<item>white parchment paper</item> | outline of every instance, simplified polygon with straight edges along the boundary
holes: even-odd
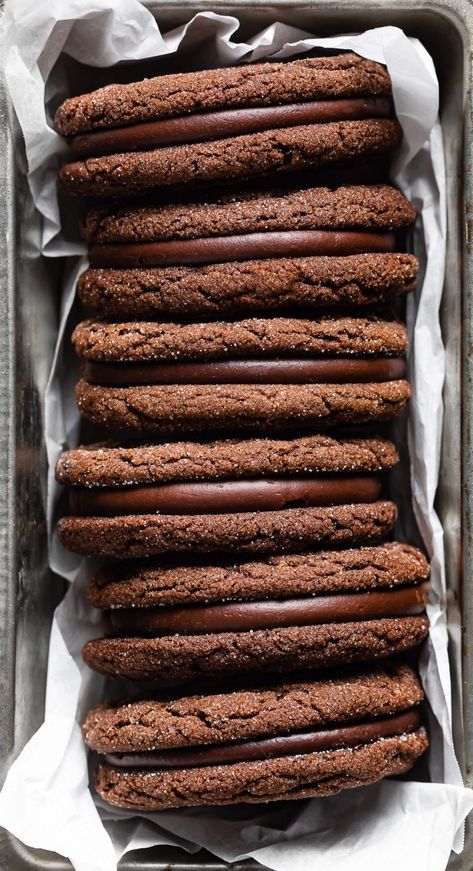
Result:
[[[442,140],[437,118],[438,86],[431,59],[421,45],[391,26],[372,30],[361,35],[322,39],[276,22],[244,44],[233,38],[240,23],[233,17],[201,12],[184,26],[162,36],[152,14],[135,0],[7,0],[3,26],[5,72],[10,94],[25,138],[31,196],[43,222],[42,251],[48,257],[71,255],[61,302],[61,322],[56,353],[45,402],[45,431],[50,469],[48,496],[52,567],[72,583],[56,613],[51,635],[45,721],[13,765],[0,795],[0,823],[28,845],[51,850],[69,857],[77,871],[113,871],[125,851],[169,843],[193,853],[203,846],[229,863],[249,856],[276,871],[359,871],[382,867],[386,871],[444,871],[451,851],[462,849],[462,821],[473,806],[473,791],[463,788],[452,745],[450,685],[445,608],[446,587],[442,530],[433,507],[439,469],[444,358],[438,315],[443,281],[445,250],[445,185]],[[395,180],[421,213],[415,247],[422,264],[420,288],[409,302],[408,318],[411,340],[409,367],[414,394],[408,417],[413,508],[432,563],[431,634],[422,659],[422,676],[432,710],[429,768],[432,782],[387,781],[330,798],[257,807],[203,808],[131,816],[94,801],[88,787],[87,759],[78,726],[86,709],[97,702],[103,689],[103,679],[87,670],[79,655],[84,641],[98,633],[96,614],[85,604],[83,592],[89,569],[80,558],[64,552],[54,533],[52,519],[58,494],[52,470],[60,451],[77,443],[78,415],[72,391],[79,372],[68,345],[76,278],[86,264],[84,245],[62,237],[56,191],[56,171],[68,149],[51,128],[50,112],[68,92],[58,59],[62,51],[91,66],[108,66],[123,61],[173,54],[190,45],[196,51],[206,43],[201,66],[229,64],[269,57],[290,57],[314,47],[348,49],[387,64],[392,80],[395,105],[405,138],[395,165]]]

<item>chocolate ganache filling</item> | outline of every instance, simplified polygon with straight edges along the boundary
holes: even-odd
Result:
[[[107,636],[139,636],[200,635],[212,633],[239,632],[295,626],[319,625],[337,622],[351,622],[418,615],[425,611],[430,585],[426,583],[385,591],[356,592],[291,599],[238,602],[215,605],[193,605],[185,607],[169,608],[154,607],[150,608],[111,609],[103,613],[103,629]]]
[[[252,511],[274,510],[299,506],[315,506],[374,502],[381,496],[381,481],[379,476],[374,475],[328,476],[246,479],[227,481],[193,482],[107,488],[72,488],[70,492],[70,508],[72,513],[78,515],[109,516],[162,513],[171,514],[207,514]]]
[[[373,232],[366,230],[292,230],[245,233],[247,234],[164,241],[93,244],[89,251],[90,264],[94,267],[143,267],[177,265],[194,265],[220,262],[243,261],[253,259],[326,255],[333,256],[378,252],[384,253],[394,251],[396,246],[396,234],[392,232]]]
[[[128,126],[76,135],[71,141],[74,155],[80,158],[197,142],[263,131],[268,129],[326,122],[385,117],[391,116],[391,100],[385,97],[362,97],[319,101],[266,107],[243,108],[191,114],[168,119],[138,123]]]
[[[421,716],[418,709],[411,709],[400,714],[377,720],[352,724],[335,726],[322,730],[302,732],[247,741],[200,747],[193,747],[176,750],[155,750],[124,754],[116,753],[106,754],[104,758],[108,764],[122,768],[163,769],[197,767],[268,759],[323,751],[366,744],[384,738],[413,732],[421,726]]]
[[[105,386],[129,386],[171,384],[242,384],[259,383],[264,384],[343,383],[371,383],[402,379],[407,371],[404,358],[381,357],[372,359],[364,358],[284,358],[222,360],[207,362],[161,363],[147,362],[143,363],[127,362],[102,363],[87,360],[82,363],[83,376],[88,382]]]

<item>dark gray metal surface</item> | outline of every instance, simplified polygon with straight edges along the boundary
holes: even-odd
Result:
[[[0,315],[2,326],[0,333],[0,375],[2,387],[0,394],[0,621],[0,634],[2,638],[0,649],[0,745],[3,753],[8,753],[13,747],[14,707],[15,632],[15,609],[16,587],[14,551],[15,547],[16,530],[13,522],[15,505],[15,400],[14,389],[15,377],[14,354],[14,269],[15,247],[12,243],[12,236],[15,220],[15,171],[13,162],[12,143],[9,132],[10,110],[4,84],[0,79],[0,153],[2,157],[0,182],[2,194],[0,204],[0,250],[4,253],[0,260]]]
[[[60,285],[59,265],[49,262],[41,264],[34,252],[23,250],[21,224],[34,219],[22,173],[21,143],[3,84],[0,80],[0,379],[0,746],[0,783],[9,765],[42,721],[49,620],[62,588],[47,569],[44,514],[45,468],[41,420],[42,399],[53,351],[57,317],[50,289]],[[163,31],[187,21],[196,11],[207,10],[236,15],[243,23],[237,38],[246,39],[277,18],[323,36],[389,24],[397,25],[422,41],[434,59],[441,85],[441,113],[447,161],[448,234],[446,279],[442,319],[447,352],[446,409],[438,508],[444,526],[451,609],[461,608],[463,627],[463,705],[465,734],[457,749],[468,785],[473,786],[473,642],[473,564],[473,462],[469,452],[472,443],[473,347],[472,291],[473,273],[473,215],[471,61],[473,49],[473,4],[467,0],[434,0],[426,3],[409,0],[275,0],[271,4],[250,0],[234,3],[223,0],[178,0],[166,3],[144,2],[155,14]],[[183,851],[160,848],[128,854],[119,866],[124,871],[143,869],[158,871],[223,871],[228,866],[205,854],[190,858]],[[59,857],[26,848],[7,833],[0,833],[0,870],[5,871],[35,870],[64,871],[72,866]],[[473,870],[473,829],[468,825],[465,853],[451,861],[452,871]],[[237,871],[262,867],[252,862],[231,866]]]

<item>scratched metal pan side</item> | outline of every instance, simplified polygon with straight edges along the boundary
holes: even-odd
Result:
[[[15,303],[14,266],[15,248],[11,243],[15,222],[15,179],[12,144],[9,132],[10,109],[3,81],[0,77],[0,249],[2,253],[0,260],[0,380],[2,387],[0,394],[0,636],[2,640],[0,647],[0,754],[8,754],[13,746],[15,645],[15,607],[16,593],[15,550],[16,530],[13,521],[15,502],[15,401],[14,332],[15,326],[14,307]]]
[[[46,467],[42,440],[42,401],[53,350],[57,314],[45,287],[58,288],[61,280],[59,264],[41,263],[22,248],[21,226],[29,214],[29,197],[22,174],[21,141],[3,84],[0,80],[0,241],[7,256],[0,259],[0,376],[3,384],[0,393],[0,631],[3,642],[0,652],[0,783],[10,764],[42,720],[50,617],[62,588],[48,571],[45,544],[44,496]],[[438,507],[445,531],[451,614],[461,608],[464,638],[473,637],[472,559],[473,555],[473,464],[468,455],[473,426],[470,398],[473,379],[471,299],[473,272],[470,238],[473,233],[473,177],[466,156],[472,154],[471,59],[473,48],[473,4],[467,0],[436,0],[420,5],[413,0],[287,0],[268,3],[252,0],[229,4],[228,0],[181,0],[167,3],[145,0],[143,4],[152,10],[164,31],[183,23],[201,9],[236,15],[242,23],[237,38],[246,39],[276,18],[325,36],[394,23],[422,41],[433,56],[441,84],[441,110],[447,160],[448,233],[446,282],[442,319],[447,352],[446,415]],[[181,850],[162,847],[128,854],[120,864],[121,871],[224,871],[229,866],[203,852],[191,857]],[[71,863],[55,855],[28,848],[0,829],[0,868],[4,871],[68,871]],[[467,783],[473,786],[473,648],[463,642],[463,704],[466,738],[456,745]],[[473,828],[468,826],[465,852],[451,861],[451,871],[473,871]],[[234,871],[261,869],[260,864],[249,862],[231,866]]]

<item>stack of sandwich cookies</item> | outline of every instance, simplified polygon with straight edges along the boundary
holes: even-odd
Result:
[[[162,682],[242,677],[247,689],[164,702],[153,700],[90,712],[83,730],[87,744],[106,757],[97,770],[97,790],[107,801],[125,808],[152,810],[183,806],[325,795],[408,770],[428,746],[417,708],[423,692],[409,667],[385,663],[418,647],[427,635],[428,564],[419,549],[386,540],[393,531],[398,509],[386,496],[386,475],[399,458],[393,443],[361,426],[385,424],[404,410],[411,392],[405,377],[406,329],[381,305],[414,289],[419,263],[403,250],[416,211],[400,192],[363,168],[398,146],[401,128],[393,116],[389,77],[383,66],[347,53],[342,55],[165,76],[130,85],[116,85],[67,101],[57,110],[56,128],[70,139],[75,159],[59,172],[63,192],[100,199],[86,213],[81,232],[89,245],[90,268],[79,278],[78,295],[100,315],[76,326],[72,339],[83,370],[76,394],[82,416],[107,428],[139,435],[139,443],[100,443],[65,452],[57,465],[57,480],[70,488],[70,515],[59,520],[59,538],[73,552],[112,560],[89,580],[88,601],[102,612],[103,636],[86,643],[83,656],[90,668],[109,676]],[[253,686],[260,673],[274,688]]]
[[[328,425],[388,419],[403,409],[409,395],[401,358],[406,346],[402,326],[370,319],[327,318],[316,321],[294,318],[207,324],[111,323],[89,322],[77,328],[74,338],[77,351],[85,361],[85,380],[78,385],[78,404],[84,415],[110,427],[172,433],[177,418],[181,432],[222,431],[231,426],[249,430],[268,425],[281,428],[293,423]],[[307,261],[318,261],[321,255],[336,254],[338,262],[364,251],[381,258],[396,245],[393,232],[411,226],[416,213],[398,190],[386,185],[295,190],[281,195],[254,193],[207,202],[161,206],[103,207],[92,210],[85,219],[85,235],[91,244],[91,263],[125,267],[218,262],[229,269],[241,263],[272,263],[274,256],[295,257],[305,270]],[[407,284],[412,287],[412,265],[405,261]],[[396,359],[353,359],[379,357]]]
[[[84,158],[62,167],[59,180],[64,192],[90,196],[126,196],[155,187],[209,181],[247,178],[333,164],[340,165],[391,152],[401,141],[401,128],[392,115],[390,77],[382,66],[349,53],[334,57],[302,59],[284,63],[266,63],[158,77],[127,85],[114,85],[65,101],[56,113],[56,129],[70,138],[77,155]]]
[[[91,582],[90,599],[104,610],[105,638],[90,642],[83,651],[87,662],[99,671],[134,678],[181,678],[195,675],[326,666],[386,657],[416,645],[425,637],[428,565],[419,551],[406,545],[390,545],[337,552],[309,551],[315,546],[363,542],[388,532],[395,518],[394,504],[381,501],[380,471],[390,469],[398,458],[393,444],[384,439],[342,439],[315,436],[289,440],[234,440],[199,444],[195,442],[123,448],[100,446],[66,452],[58,462],[57,479],[70,485],[73,516],[60,520],[59,531],[66,546],[79,552],[118,557],[173,556],[182,551],[192,554],[186,564],[141,564],[107,569]],[[241,559],[244,552],[265,554],[261,560]],[[274,553],[295,550],[299,553],[279,558]],[[229,551],[239,555],[239,562],[228,561]],[[202,564],[198,552],[213,554]],[[218,550],[228,557],[214,562]]]
[[[148,700],[115,707],[102,706],[88,713],[83,729],[85,742],[102,756],[96,774],[96,790],[108,802],[119,807],[152,811],[184,806],[273,801],[282,799],[329,795],[407,771],[427,748],[428,741],[418,709],[423,695],[418,679],[408,666],[396,665],[335,677],[291,682],[215,695],[185,697],[174,701]]]

